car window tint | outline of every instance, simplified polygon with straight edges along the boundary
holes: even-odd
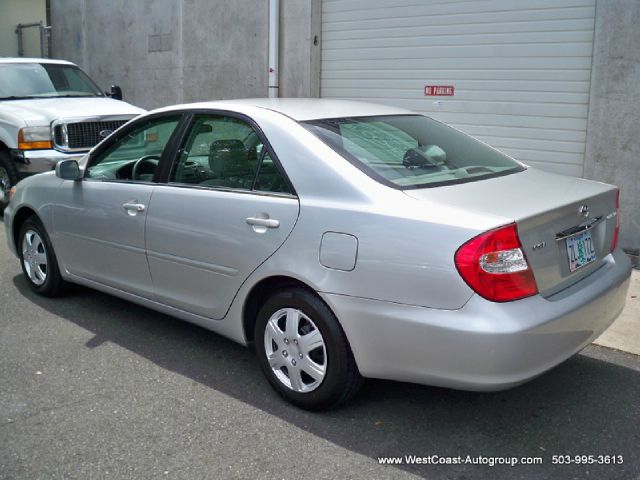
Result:
[[[255,187],[256,190],[261,191],[283,193],[292,193],[280,170],[269,154],[269,153],[265,151],[256,180]]]
[[[104,180],[128,180],[151,181],[153,177],[161,156],[181,117],[160,118],[156,119],[133,128],[106,150],[91,159],[85,177]]]
[[[365,159],[369,163],[385,164],[384,163],[401,165],[404,154],[409,149],[418,147],[418,141],[402,130],[382,121],[373,121],[368,123],[346,123],[341,126],[341,132],[344,148],[357,157]]]
[[[259,136],[247,122],[234,117],[207,115],[197,116],[171,178],[172,182],[212,187],[217,187],[247,190],[254,188],[261,191],[289,192],[285,182],[277,182],[275,176],[282,178],[272,160],[268,156],[266,170],[258,175],[262,182],[254,184],[260,158],[266,151]]]
[[[454,129],[427,117],[416,115],[397,115],[391,116],[325,119],[305,122],[305,126],[336,151],[374,179],[398,188],[420,188],[480,180],[523,171],[525,167],[502,153]]]

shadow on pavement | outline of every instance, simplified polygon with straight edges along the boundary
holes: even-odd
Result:
[[[494,467],[471,465],[404,465],[398,468],[430,478],[638,478],[640,465],[637,454],[640,437],[640,372],[582,355],[578,355],[534,381],[512,390],[495,393],[474,393],[385,381],[369,380],[354,401],[338,410],[322,413],[311,413],[289,406],[274,393],[262,375],[251,351],[206,330],[104,294],[79,287],[60,299],[46,299],[33,294],[22,276],[14,276],[14,283],[21,294],[48,311],[72,322],[95,335],[85,346],[92,348],[106,342],[112,342],[165,368],[254,406],[342,447],[369,457],[414,455],[465,456],[542,456],[544,466]],[[623,465],[551,465],[552,455],[624,455]]]

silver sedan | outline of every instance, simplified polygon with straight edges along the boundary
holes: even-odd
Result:
[[[81,162],[63,161],[51,172],[31,177],[17,184],[5,214],[7,237],[33,290],[48,297],[60,294],[68,282],[89,286],[197,324],[244,344],[253,344],[266,378],[283,397],[305,409],[331,408],[353,397],[364,376],[466,389],[491,390],[509,388],[537,376],[576,353],[606,329],[623,309],[631,265],[617,244],[619,191],[611,185],[548,173],[527,166],[458,131],[422,115],[386,106],[331,100],[258,99],[182,105],[153,111],[126,124],[98,145]]]

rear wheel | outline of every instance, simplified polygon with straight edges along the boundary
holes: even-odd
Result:
[[[23,272],[27,279],[32,290],[41,295],[51,297],[59,295],[62,291],[66,284],[60,274],[55,254],[47,233],[38,218],[33,216],[25,221],[20,230],[17,246]]]
[[[8,153],[4,151],[0,151],[0,216],[9,202],[9,192],[12,186],[16,184],[19,179],[19,175],[15,165]]]
[[[270,297],[259,312],[255,328],[255,347],[259,362],[264,373],[271,384],[285,399],[302,408],[313,410],[332,408],[352,398],[360,387],[362,380],[346,338],[331,310],[315,294],[300,288],[292,288],[280,292]]]

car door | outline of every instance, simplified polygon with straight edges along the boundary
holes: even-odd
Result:
[[[157,299],[185,311],[216,319],[223,318],[240,286],[251,273],[280,247],[291,231],[297,219],[299,210],[298,199],[272,151],[248,119],[225,114],[199,114],[194,116],[178,157],[165,185],[159,185],[154,193],[147,219],[146,238],[148,260]]]
[[[112,140],[91,154],[82,181],[64,181],[60,188],[53,214],[56,236],[56,249],[66,270],[73,275],[149,298],[153,298],[153,288],[145,253],[144,230],[149,202],[155,185],[154,178],[160,160],[168,149],[173,134],[181,119],[181,114],[170,114],[141,120],[127,127]]]

